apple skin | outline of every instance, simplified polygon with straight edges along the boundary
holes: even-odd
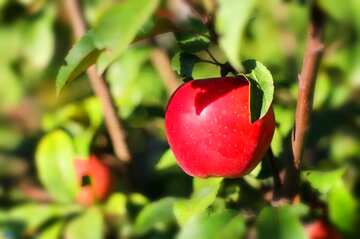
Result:
[[[306,226],[306,231],[309,239],[342,239],[341,235],[330,225],[324,221],[322,220],[317,220]]]
[[[197,177],[220,177],[233,178],[240,177],[250,172],[262,159],[269,147],[275,130],[275,121],[272,106],[262,119],[250,123],[249,94],[249,83],[243,76],[238,77],[225,77],[191,81],[184,84],[177,89],[170,99],[165,113],[165,126],[167,139],[179,165],[187,174]]]
[[[76,201],[80,204],[87,206],[91,206],[96,202],[105,199],[109,193],[111,188],[111,176],[109,168],[99,160],[96,156],[92,155],[87,160],[81,159],[77,159],[74,161],[77,180],[81,188],[78,194],[77,193]],[[90,179],[90,185],[82,185],[82,179],[87,175]]]

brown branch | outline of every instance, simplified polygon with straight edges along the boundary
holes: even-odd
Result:
[[[308,40],[301,72],[299,76],[299,86],[298,99],[296,111],[296,116],[295,127],[293,132],[292,143],[293,155],[295,168],[299,169],[303,155],[305,138],[310,124],[310,118],[312,109],[314,90],[318,68],[324,47],[322,39],[323,20],[321,16],[322,13],[315,7],[312,13],[312,20],[310,23]]]
[[[173,93],[178,87],[180,84],[175,73],[174,72],[171,67],[171,64],[169,58],[167,54],[163,49],[159,48],[155,48],[152,53],[151,57],[151,61],[153,65],[158,72],[162,79],[164,84],[168,91],[169,95]]]
[[[107,85],[103,78],[97,74],[95,66],[91,66],[87,71],[87,74],[89,78],[92,88],[99,99],[101,103],[104,115],[105,124],[106,126],[112,142],[116,156],[123,161],[129,161],[131,157],[126,141],[126,135],[120,119],[117,114],[116,107],[111,96],[111,94]],[[64,5],[69,17],[72,27],[73,32],[76,39],[80,39],[84,35],[86,31],[86,26],[85,22],[82,17],[81,11],[77,0],[65,0]]]
[[[299,85],[297,104],[296,110],[295,123],[292,136],[292,146],[293,160],[292,162],[285,171],[284,188],[285,193],[288,199],[292,199],[297,194],[299,181],[301,163],[303,156],[305,142],[310,123],[310,120],[312,109],[314,90],[318,70],[324,47],[323,38],[323,33],[324,17],[322,12],[315,4],[312,6],[311,17],[308,32],[307,46],[305,51],[302,69],[298,77]]]
[[[39,202],[48,203],[53,202],[53,198],[44,190],[41,188],[36,186],[29,183],[21,183],[19,186],[20,191],[29,199]]]

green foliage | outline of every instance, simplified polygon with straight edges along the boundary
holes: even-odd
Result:
[[[0,65],[0,72],[1,76],[0,87],[0,109],[6,109],[15,105],[19,102],[23,94],[23,90],[22,86],[13,70],[10,66],[11,65],[2,64],[4,65]]]
[[[163,85],[157,73],[152,68],[148,67],[148,64],[151,52],[150,48],[145,47],[143,48],[132,48],[127,51],[117,60],[110,66],[106,76],[106,78],[110,85],[112,92],[117,104],[121,109],[121,114],[124,118],[129,117],[136,107],[141,104],[152,105],[161,105],[165,93]]]
[[[201,60],[199,57],[193,54],[185,53],[186,52],[182,52],[177,54],[172,58],[172,67],[176,72],[176,73],[182,77],[189,79],[193,79],[193,71],[196,63],[200,62]]]
[[[100,59],[99,72],[102,73],[108,66],[111,63],[125,51],[127,47],[135,37],[137,33],[156,8],[158,4],[158,0],[147,1],[145,0],[139,1],[128,1],[115,5],[104,14],[95,28],[87,33],[72,49],[66,58],[66,66],[63,66],[60,70],[57,79],[57,90],[60,91],[68,81],[70,81],[76,78],[90,66],[96,62],[100,55]],[[100,54],[104,49],[108,49],[104,53],[101,57]],[[118,24],[113,24],[115,22]]]
[[[312,170],[307,171],[303,171],[302,173],[305,180],[309,181],[310,185],[321,193],[323,194],[327,194],[332,188],[337,186],[337,184],[341,184],[342,182],[342,177],[344,174],[345,169],[338,169],[336,170],[327,172],[311,171]]]
[[[82,73],[90,66],[95,63],[100,53],[100,51],[95,47],[92,36],[93,32],[91,31],[81,38],[81,39],[69,52],[66,58],[65,57],[66,65],[61,67],[57,77],[56,84],[58,94],[69,80],[70,81],[76,78]]]
[[[243,238],[245,229],[244,219],[234,211],[225,211],[212,214],[205,213],[194,216],[191,220],[188,221],[181,230],[177,238],[180,239],[192,238],[205,239],[235,238]]]
[[[82,214],[74,219],[70,221],[65,230],[65,237],[71,239],[81,238],[98,239],[103,238],[104,232],[104,219],[100,209],[96,207],[93,207],[88,209]]]
[[[287,239],[293,238],[296,239],[305,239],[306,237],[305,232],[301,224],[299,219],[299,215],[290,206],[278,207],[280,208],[267,207],[263,209],[260,213],[256,223],[257,227],[258,239],[266,238]]]
[[[134,232],[136,235],[140,235],[144,234],[148,232],[152,229],[160,230],[165,230],[170,224],[174,222],[174,216],[172,208],[173,208],[174,200],[173,198],[164,198],[160,200],[147,205],[139,214],[136,219],[134,226]]]
[[[256,0],[220,0],[219,3],[219,10],[217,14],[216,21],[216,29],[220,36],[219,42],[220,46],[223,50],[231,63],[237,70],[241,69],[241,60],[240,56],[241,44],[244,31],[247,23],[256,4]]]
[[[333,187],[328,196],[329,216],[330,219],[333,224],[342,231],[350,235],[356,236],[360,229],[356,227],[360,224],[359,209],[359,204],[347,189],[343,183],[338,183]]]
[[[191,1],[143,0],[83,0],[80,7],[90,31],[74,44],[67,8],[53,1],[37,0],[0,0],[0,238],[18,239],[23,238],[55,239],[60,238],[160,238],[231,238],[306,238],[306,224],[323,218],[345,238],[357,238],[359,234],[360,184],[359,100],[360,52],[360,0],[320,0],[314,1],[250,0]],[[169,95],[163,76],[167,74],[166,64],[154,67],[153,49],[161,48],[168,53],[172,67],[179,79],[201,79],[219,77],[222,73],[237,74],[229,68],[229,64],[241,75],[245,75],[251,84],[250,101],[251,122],[263,117],[272,104],[277,127],[271,145],[278,168],[281,172],[292,157],[291,142],[299,87],[297,79],[303,62],[311,4],[315,2],[326,15],[324,33],[326,49],[319,66],[314,95],[313,108],[302,165],[298,202],[278,207],[269,207],[274,185],[271,169],[267,157],[249,174],[239,179],[208,178],[202,179],[189,177],[177,166],[175,157],[167,144],[164,126],[164,115]],[[89,207],[79,206],[75,201],[79,188],[75,175],[73,162],[76,157],[86,158],[93,153],[104,163],[109,166],[112,174],[112,190],[108,197]],[[84,72],[92,65],[96,65],[98,72],[107,83],[121,119],[132,157],[131,165],[123,164],[114,157],[113,145],[105,124],[102,103],[94,94]],[[71,81],[72,87],[64,88]],[[62,94],[56,97],[56,90]]]
[[[258,119],[261,119],[268,111],[271,105],[273,100],[274,90],[274,85],[272,76],[269,70],[261,63],[257,61],[253,60],[246,60],[243,64],[246,74],[245,74],[250,83],[250,111],[251,123]]]
[[[59,130],[50,133],[41,140],[37,149],[36,156],[36,165],[40,180],[54,198],[61,202],[69,202],[73,201],[78,190],[78,185],[75,176],[75,171],[73,162],[74,158],[73,140],[64,132]]]
[[[182,23],[182,27],[184,30],[176,33],[175,35],[177,40],[177,42],[181,50],[188,53],[193,53],[208,49],[210,45],[211,41],[210,40],[210,34],[208,29],[200,20],[196,19],[189,19],[186,23]]]
[[[177,165],[176,163],[176,159],[171,149],[168,149],[161,157],[159,161],[156,165],[155,168],[160,171],[160,170],[164,170],[172,167]]]
[[[177,201],[174,206],[174,212],[177,220],[180,225],[184,225],[188,221],[195,215],[197,215],[203,212],[215,201],[217,193],[221,186],[222,178],[213,178],[207,179],[193,178],[193,192],[190,199],[182,200]]]

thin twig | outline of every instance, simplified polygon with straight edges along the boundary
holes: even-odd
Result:
[[[36,186],[29,183],[21,183],[19,186],[20,191],[29,199],[39,202],[47,203],[52,202],[53,202],[53,198],[44,190],[41,188]]]
[[[296,109],[295,124],[292,137],[292,144],[293,160],[286,170],[284,180],[284,193],[287,195],[288,199],[292,199],[297,194],[299,183],[300,169],[303,156],[305,142],[310,123],[315,83],[318,70],[324,47],[323,38],[323,34],[324,16],[321,10],[314,4],[312,7],[311,17],[309,25],[307,44],[304,56],[303,64],[301,72],[298,77],[299,85],[297,105]]]
[[[90,66],[87,72],[92,88],[99,99],[101,103],[104,115],[105,124],[106,126],[112,142],[116,156],[121,160],[125,162],[130,160],[131,156],[126,142],[126,135],[120,119],[117,114],[116,107],[114,103],[109,89],[106,83],[102,77],[97,74],[95,66]],[[72,27],[73,32],[76,39],[80,39],[84,35],[86,31],[86,25],[84,20],[77,0],[65,0],[64,5],[67,11]]]
[[[217,60],[214,56],[210,51],[211,50],[207,49],[205,50],[212,60],[218,65],[224,65],[219,62]]]
[[[158,47],[153,50],[151,57],[151,61],[153,65],[158,72],[164,84],[167,89],[169,94],[171,94],[177,89],[180,84],[179,80],[178,80],[176,75],[172,69],[171,66],[170,60],[166,52],[162,49]]]

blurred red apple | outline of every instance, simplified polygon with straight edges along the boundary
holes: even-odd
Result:
[[[109,193],[111,186],[111,177],[109,168],[99,160],[96,156],[92,155],[87,160],[81,159],[75,159],[75,168],[78,181],[81,187],[76,199],[77,203],[84,205],[89,206],[96,202],[104,199]]]
[[[275,122],[272,108],[260,119],[252,123],[250,121],[249,92],[249,82],[243,77],[225,77],[191,81],[181,85],[172,96],[168,104],[165,117],[165,122],[167,139],[180,167],[189,175],[199,177],[208,177],[215,176],[233,178],[242,176],[250,172],[262,159],[268,149],[272,139],[275,127]]]
[[[312,223],[306,226],[306,228],[307,234],[309,239],[340,239],[342,238],[340,234],[330,225],[324,221],[322,220],[317,220]]]

